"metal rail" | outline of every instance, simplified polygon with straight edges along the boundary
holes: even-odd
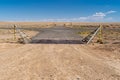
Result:
[[[14,24],[17,34],[18,32],[20,36],[23,41],[23,43],[27,44],[28,43],[32,40],[31,39],[27,37],[30,37],[28,36],[15,25]]]
[[[100,26],[95,32],[92,37],[91,37],[87,43],[88,44],[89,44],[98,32],[100,30]]]
[[[83,42],[84,43],[89,44],[98,32],[99,31],[101,30],[101,26],[92,32],[86,37],[82,40]]]

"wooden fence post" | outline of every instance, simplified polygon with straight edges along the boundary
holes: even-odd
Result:
[[[16,40],[16,26],[14,24],[14,40]]]

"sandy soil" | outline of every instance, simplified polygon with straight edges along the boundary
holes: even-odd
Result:
[[[117,58],[117,59],[112,58],[105,55],[103,54],[110,54],[113,52],[106,50],[101,50],[98,48],[105,47],[96,45],[92,45],[86,46],[88,45],[82,45],[56,44],[27,44],[25,45],[15,44],[1,43],[0,46],[0,80],[120,80],[120,59]],[[117,50],[119,50],[118,47]]]
[[[102,45],[98,44],[82,45],[78,44],[28,44],[22,45],[24,44],[10,43],[6,43],[5,39],[6,40],[8,39],[12,41],[13,41],[13,31],[0,29],[0,42],[4,42],[5,43],[0,43],[0,80],[120,80],[120,44],[106,44]],[[25,34],[31,37],[35,36],[38,32],[31,30],[24,30]],[[21,23],[19,23],[23,25],[27,25],[26,27],[32,27],[28,25],[33,25],[33,27],[41,23]],[[4,25],[6,23],[2,22],[4,23],[0,23],[0,25],[6,26]],[[7,23],[8,25],[12,25],[16,23]],[[52,24],[54,23],[50,23],[50,25]],[[18,37],[18,33],[16,36]],[[89,23],[88,23],[89,25],[91,24]]]

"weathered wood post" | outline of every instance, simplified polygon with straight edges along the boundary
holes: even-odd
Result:
[[[14,24],[14,40],[16,40],[16,26]]]
[[[66,27],[66,24],[63,24],[64,27]]]

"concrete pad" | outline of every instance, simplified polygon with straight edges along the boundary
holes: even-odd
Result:
[[[71,44],[69,43],[76,44],[80,44],[82,39],[83,39],[78,33],[77,35],[78,30],[76,28],[76,30],[72,28],[65,27],[61,26],[57,26],[57,27],[46,28],[40,29],[40,31],[36,36],[32,38],[32,43],[63,43],[63,44],[67,43]]]

